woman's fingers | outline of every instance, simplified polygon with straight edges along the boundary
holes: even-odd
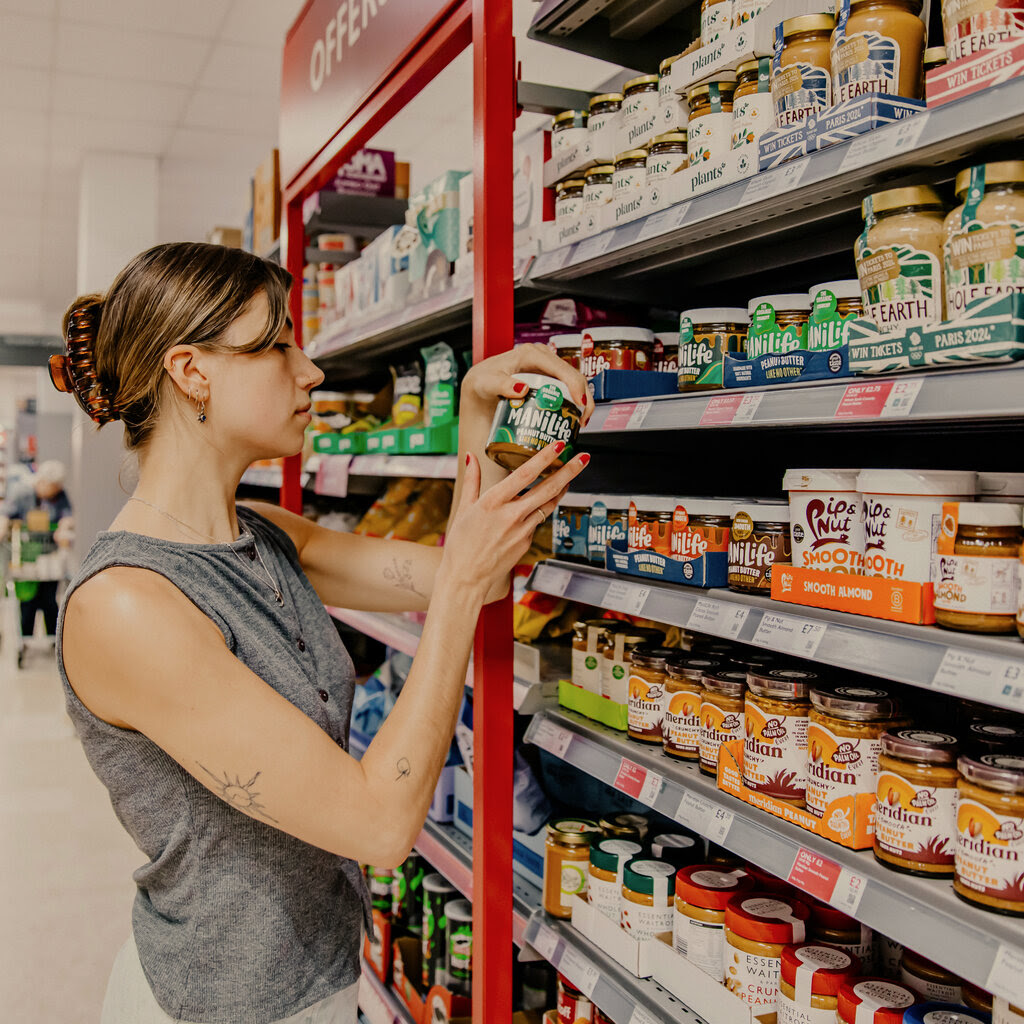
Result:
[[[536,510],[555,499],[569,487],[574,479],[589,464],[591,456],[587,453],[582,453],[545,479],[539,482],[516,502],[524,519],[535,515]]]
[[[545,344],[523,344],[515,347],[517,372],[535,372],[560,379],[569,389],[575,403],[581,410],[585,410],[589,398],[586,378],[581,373],[560,357]]]
[[[497,503],[507,503],[513,501],[519,493],[526,489],[551,466],[556,462],[565,448],[565,443],[560,441],[550,444],[513,471],[502,481],[492,487],[483,497]]]

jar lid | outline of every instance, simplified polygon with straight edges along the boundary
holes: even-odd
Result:
[[[849,299],[862,299],[862,292],[859,280],[855,278],[825,282],[814,286],[809,290],[808,295],[812,304],[817,294],[826,290],[831,292],[838,300]]]
[[[661,647],[654,644],[642,644],[633,648],[630,654],[630,660],[633,665],[657,669],[665,669],[667,659],[675,655],[679,649]]]
[[[845,982],[840,988],[837,1001],[837,1020],[852,1024],[902,1024],[903,1010],[917,1002],[917,995],[905,986],[881,977],[864,977]],[[866,1012],[871,1012],[870,1020]]]
[[[463,898],[459,898],[445,903],[444,909],[445,917],[450,921],[472,922],[472,905],[470,901]]]
[[[553,120],[553,124],[557,125],[563,122],[581,119],[586,122],[588,116],[588,112],[583,110],[566,110],[556,115]]]
[[[710,95],[710,85],[717,84],[720,92],[727,92],[731,93],[735,91],[736,84],[735,79],[735,73],[722,72],[714,82],[694,87],[687,92],[687,102],[692,105],[694,100],[702,97]]]
[[[771,666],[777,664],[778,659],[776,655],[766,651],[753,651],[743,648],[734,648],[729,654],[727,660],[748,670],[752,668]]]
[[[704,909],[719,911],[724,911],[732,898],[738,894],[751,891],[753,881],[744,869],[723,870],[720,866],[709,864],[700,864],[681,869],[676,875],[675,894],[685,902]]]
[[[1024,473],[983,473],[978,473],[978,492],[984,501],[1002,500],[1024,496]]]
[[[935,206],[942,207],[943,203],[937,191],[929,186],[914,186],[888,190],[872,194],[869,198],[875,214],[904,207],[917,206]],[[867,198],[862,204],[862,216],[866,217],[867,209]]]
[[[813,928],[837,932],[843,932],[860,933],[860,923],[853,918],[839,910],[827,904],[815,902],[811,907],[811,920]]]
[[[829,491],[856,492],[859,469],[791,469],[786,471],[783,481],[783,489],[790,491]]]
[[[811,302],[806,292],[802,293],[787,293],[761,296],[751,299],[748,303],[748,313],[752,318],[758,306],[762,303],[769,303],[777,313],[781,311],[788,312],[809,312],[811,308]]]
[[[585,179],[589,182],[590,178],[601,175],[610,175],[614,173],[614,164],[599,164],[588,169],[585,173]]]
[[[681,318],[687,318],[695,325],[726,323],[749,324],[750,318],[746,309],[735,307],[705,307],[682,311]]]
[[[598,94],[589,100],[589,106],[591,109],[598,104],[607,103],[621,103],[623,99],[623,95],[619,93]]]
[[[676,875],[676,868],[671,864],[661,860],[636,858],[627,863],[624,874],[623,883],[624,887],[639,893],[653,896],[660,882],[665,888],[666,894],[671,888],[670,879]]]
[[[719,669],[705,675],[703,679],[704,688],[729,696],[738,697],[742,696],[746,688],[746,672]]]
[[[650,85],[657,85],[659,82],[659,75],[645,75],[631,79],[624,83],[623,90],[624,93],[635,87]]]
[[[596,495],[589,493],[568,491],[561,499],[558,504],[558,508],[590,508],[595,500]]]
[[[615,156],[614,161],[615,166],[628,161],[641,160],[646,161],[648,154],[646,148],[638,148],[621,152]]]
[[[974,496],[977,486],[975,473],[964,471],[902,470],[896,469],[865,469],[858,474],[857,489],[862,493],[881,495],[926,495],[955,497],[965,495]]]
[[[1006,184],[1020,183],[1024,182],[1024,161],[1004,161],[980,165],[984,168],[985,185]],[[955,185],[955,195],[959,198],[963,196],[969,188],[971,168],[965,168],[956,174]]]
[[[1003,753],[986,753],[975,757],[961,756],[958,761],[958,768],[961,774],[967,781],[1002,792],[1013,793],[1024,792],[1024,757]]]
[[[810,687],[816,685],[821,678],[817,673],[801,669],[781,668],[754,669],[747,673],[747,684],[750,690],[759,695],[796,699],[806,699]]]
[[[839,686],[830,689],[812,688],[810,692],[810,700],[814,707],[831,715],[846,719],[861,721],[877,720],[891,718],[900,712],[900,702],[886,690],[880,688],[863,686]]]
[[[662,60],[659,66],[659,72],[662,77],[664,77],[666,73],[677,60],[681,58],[683,54],[681,53],[668,57]]]
[[[627,861],[635,858],[637,854],[642,853],[642,847],[639,843],[623,839],[605,838],[599,840],[591,846],[590,855],[590,863],[599,869],[618,873],[620,865],[624,866]]]
[[[586,819],[570,818],[553,819],[547,826],[547,834],[559,842],[569,845],[590,845],[593,834],[600,831],[599,826],[594,822]]]
[[[601,819],[599,828],[611,837],[621,836],[629,834],[639,835],[641,839],[645,837],[649,827],[649,821],[646,815],[626,812],[607,816]]]
[[[789,524],[791,520],[791,515],[788,503],[782,502],[761,503],[744,505],[738,507],[734,515],[734,521],[739,520],[742,528],[744,521],[739,518],[745,515],[749,521],[748,528],[758,524]]]
[[[556,186],[556,193],[575,188],[584,188],[586,184],[586,181],[582,179],[570,179],[559,182]]]
[[[938,765],[953,764],[957,761],[958,747],[958,739],[950,734],[910,728],[883,733],[880,739],[882,753],[893,757]]]
[[[529,373],[516,373],[511,376],[513,381],[525,383],[532,392],[545,387],[557,389],[562,395],[565,401],[574,408],[577,408],[572,395],[567,385],[559,379],[545,375]]]
[[[960,502],[958,508],[958,521],[960,525],[967,526],[994,527],[1022,527],[1022,506],[1018,504],[995,502]]]
[[[583,338],[588,338],[595,343],[599,341],[635,341],[653,343],[655,335],[649,329],[640,327],[618,326],[598,327],[589,328],[583,332]]]
[[[670,863],[679,868],[692,863],[696,859],[703,856],[703,841],[699,842],[694,836],[682,833],[665,833],[655,836],[651,841],[651,853],[655,859]]]
[[[923,55],[923,61],[924,65],[933,65],[947,63],[947,53],[944,45],[942,46],[936,46],[925,48]]]
[[[752,71],[758,71],[759,73],[761,60],[769,58],[754,58],[754,59],[743,62],[736,69],[737,77]]]
[[[773,894],[769,896],[737,895],[730,898],[725,911],[725,928],[743,938],[761,942],[786,944],[803,942],[806,935],[806,923],[810,915],[810,908],[800,899]]]
[[[672,131],[658,136],[653,139],[650,145],[657,145],[661,143],[687,143],[688,137],[686,133],[676,131]]]
[[[913,1005],[905,1011],[903,1019],[904,1024],[991,1024],[991,1013],[975,1010],[963,1004],[935,1001],[930,1001]]]
[[[424,890],[437,893],[453,893],[457,891],[455,887],[441,874],[435,872],[424,876],[422,885]]]
[[[813,14],[787,19],[781,24],[784,38],[797,33],[815,31],[832,31],[835,26],[835,19],[833,15],[827,14]]]
[[[712,672],[722,665],[720,659],[689,654],[676,649],[671,657],[667,662],[667,671],[669,676],[679,679],[685,679],[700,683],[706,673]]]
[[[808,1003],[807,995],[836,996],[841,986],[860,971],[859,959],[842,949],[819,943],[802,943],[786,946],[782,953],[780,968],[780,979],[796,989],[797,1003]]]
[[[1020,745],[1024,747],[1024,729],[1014,723],[996,722],[984,720],[979,720],[969,723],[963,746],[973,753],[1005,753],[1007,747]]]
[[[548,342],[556,348],[573,348],[580,347],[582,340],[582,334],[578,333],[569,333],[567,334],[560,334],[549,336]]]

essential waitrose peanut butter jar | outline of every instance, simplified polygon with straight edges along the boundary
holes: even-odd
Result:
[[[621,916],[621,890],[626,863],[641,854],[643,848],[638,842],[619,839],[600,839],[591,844],[589,857],[588,900],[597,910],[618,924]]]
[[[816,902],[812,906],[810,936],[812,940],[840,949],[852,955],[859,966],[857,973],[861,974],[873,972],[875,965],[875,938],[871,928],[827,904]]]
[[[919,1001],[916,995],[910,988],[884,978],[874,977],[861,977],[845,982],[839,990],[836,1018],[837,1024],[902,1024],[904,1010]]]
[[[675,882],[675,908],[673,934],[673,944],[676,951],[717,981],[722,979],[725,918],[726,907],[733,896],[752,891],[753,881],[743,868],[727,870],[718,865],[700,864],[678,871]]]
[[[638,859],[631,861],[626,865],[621,892],[621,927],[640,943],[672,931],[674,903],[673,882],[676,871],[673,865],[652,859]]]
[[[915,992],[923,999],[932,1001],[939,1000],[958,1004],[962,1002],[962,979],[950,971],[930,961],[909,949],[904,949],[900,967],[900,981]]]
[[[778,999],[778,1024],[835,1024],[839,988],[860,972],[860,964],[856,957],[841,949],[821,943],[798,943],[784,947],[781,960]]]

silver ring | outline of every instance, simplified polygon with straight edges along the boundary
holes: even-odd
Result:
[[[537,525],[535,529],[540,527],[546,521],[547,517],[542,508],[537,510],[540,516],[540,520]]]

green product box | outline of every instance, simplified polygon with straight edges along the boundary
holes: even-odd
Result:
[[[326,454],[361,454],[366,451],[367,437],[366,432],[353,432],[348,434],[334,433],[321,433],[314,436],[313,443],[313,448],[315,452]]]
[[[622,732],[626,732],[628,727],[628,706],[619,704],[573,684],[567,680],[558,680],[558,701],[560,705]]]
[[[402,448],[403,454],[453,454],[458,452],[458,420],[433,427],[411,427],[403,429]]]
[[[428,185],[410,200],[406,223],[415,225],[419,233],[421,244],[410,252],[409,281],[419,280],[424,276],[430,253],[437,250],[441,251],[448,262],[454,262],[459,257],[460,213],[459,181],[471,172],[465,171],[447,171]]]
[[[383,451],[382,443],[382,436],[385,431],[371,431],[366,434],[365,449],[365,453],[379,453]]]

